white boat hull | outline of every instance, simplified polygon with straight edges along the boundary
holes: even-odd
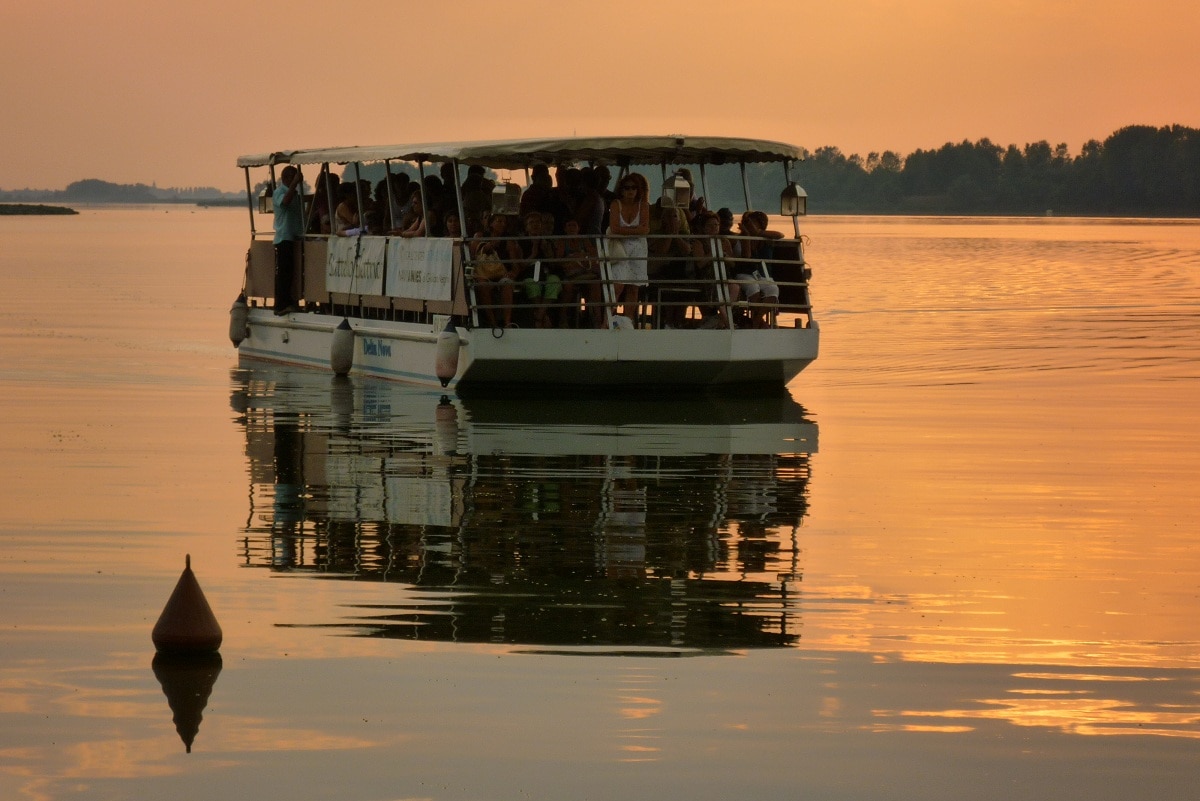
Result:
[[[804,328],[720,330],[554,329],[458,329],[461,345],[457,372],[449,386],[526,385],[547,384],[592,387],[646,386],[691,387],[749,384],[785,385],[818,356],[819,331],[816,326]],[[352,373],[431,386],[442,385],[436,374],[438,336],[447,320],[442,316],[429,323],[411,323],[349,318],[354,337]],[[276,317],[269,309],[251,309],[247,336],[239,346],[240,357],[330,370],[334,331],[344,318],[334,315],[295,313]]]

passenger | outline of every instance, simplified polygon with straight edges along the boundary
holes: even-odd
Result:
[[[357,187],[354,181],[340,184],[340,200],[335,211],[335,233],[340,236],[354,236],[360,232],[360,220],[357,196]]]
[[[697,278],[708,283],[708,300],[713,304],[702,308],[703,318],[700,328],[731,328],[725,305],[717,292],[718,260],[723,261],[730,253],[729,241],[720,235],[720,221],[717,215],[711,212],[704,212],[699,217],[703,236],[693,241],[692,248],[696,269]],[[727,284],[730,303],[737,300],[737,284]]]
[[[529,213],[536,212],[550,211],[550,203],[553,186],[548,167],[544,164],[536,164],[532,169],[529,184],[521,195],[519,210],[521,220],[524,221]]]
[[[380,224],[386,227],[390,227],[387,223],[390,213],[390,194],[388,184],[388,180],[385,178],[377,182],[374,188],[372,203],[372,210],[378,214]]]
[[[298,306],[292,293],[297,242],[302,242],[304,234],[301,191],[301,173],[294,165],[288,165],[282,170],[280,183],[273,190],[275,271],[274,301],[275,315],[280,316],[292,311],[298,311]]]
[[[620,181],[619,186],[621,196],[610,204],[608,233],[610,246],[609,278],[612,283],[614,302],[621,305],[622,312],[632,320],[636,317],[639,287],[647,285],[647,261],[648,249],[646,236],[649,232],[650,214],[648,199],[648,183],[642,174],[630,172]],[[613,255],[613,248],[619,253]]]
[[[502,319],[504,327],[514,327],[512,322],[516,267],[522,255],[515,241],[509,237],[509,218],[500,214],[490,215],[487,229],[476,234],[471,243],[471,252],[477,304],[483,308],[485,319],[490,327],[497,328],[497,304],[501,307],[503,314]]]
[[[559,322],[560,328],[574,321],[575,327],[584,327],[578,319],[570,320],[572,316],[578,318],[580,312],[578,304],[583,299],[591,328],[602,328],[600,272],[593,238],[580,236],[580,226],[577,220],[571,219],[566,222],[564,237],[555,241],[555,252],[563,271],[563,301],[565,305]]]
[[[774,309],[779,304],[779,287],[770,277],[768,263],[773,257],[773,246],[771,240],[781,239],[784,235],[780,232],[768,230],[769,220],[764,211],[747,211],[743,215],[739,228],[741,235],[732,241],[737,251],[733,261],[736,281],[740,284],[740,291],[750,305],[749,312],[749,326],[757,328],[770,327]]]
[[[383,224],[383,216],[374,208],[372,203],[372,208],[368,209],[362,216],[362,226],[361,233],[369,235],[383,235],[387,232]]]
[[[411,210],[408,219],[408,225],[400,231],[390,233],[406,238],[421,237],[433,234],[426,234],[433,226],[434,213],[425,213],[420,191],[413,193]]]
[[[405,172],[393,173],[390,179],[391,190],[389,201],[387,225],[389,230],[398,229],[403,218],[410,196],[410,189],[411,179]]]
[[[593,237],[599,236],[602,232],[608,201],[596,185],[597,180],[595,169],[589,167],[581,170],[581,194],[575,208],[574,218],[578,221],[581,235]]]
[[[312,212],[310,216],[309,233],[315,233],[329,235],[332,231],[332,221],[333,215],[331,209],[336,207],[340,194],[340,179],[336,174],[325,172],[319,182],[314,194]],[[331,198],[333,204],[331,208]]]
[[[595,236],[608,229],[609,222],[609,211],[612,202],[618,198],[618,194],[608,189],[611,178],[611,172],[606,166],[600,165],[593,168],[593,187],[600,196],[602,201],[602,216],[600,225],[596,228]],[[585,226],[584,233],[590,233]]]
[[[394,230],[388,232],[394,235],[399,235],[400,231],[404,230],[411,226],[417,218],[416,206],[419,201],[421,188],[418,182],[410,180],[405,189],[401,206],[399,221]]]
[[[531,212],[524,217],[526,239],[521,240],[523,287],[527,298],[533,306],[533,327],[542,328],[552,327],[548,304],[557,303],[562,287],[561,276],[554,266],[555,253],[552,242],[547,237],[547,224],[553,226],[553,214],[539,212]]]
[[[677,172],[688,184],[691,189],[689,196],[689,204],[684,210],[688,228],[692,233],[699,234],[703,223],[699,223],[699,216],[708,211],[705,199],[697,196],[695,189],[695,183],[690,169],[682,166]]]
[[[465,229],[468,236],[473,236],[482,229],[491,205],[491,187],[487,186],[484,167],[477,165],[471,165],[468,169],[466,177],[461,186],[463,205],[463,211],[466,217]]]
[[[584,190],[582,184],[582,173],[578,168],[560,165],[557,174],[558,183],[554,190],[553,195],[556,208],[561,208],[566,215],[561,221],[557,221],[556,234],[564,234],[566,219],[578,219],[579,207],[584,195]]]
[[[439,220],[444,223],[447,216],[452,212],[457,214],[458,206],[457,193],[458,177],[453,162],[443,162],[440,166],[440,188],[438,197],[430,196],[430,202],[433,209],[437,211]],[[441,230],[435,235],[442,235]]]
[[[685,231],[683,210],[674,208],[660,208],[660,212],[651,224],[651,238],[648,245],[649,257],[648,275],[652,283],[658,285],[659,301],[663,304],[661,318],[665,327],[682,328],[686,314],[686,305],[682,305],[681,300],[685,292],[694,291],[694,287],[687,286],[685,281],[695,278],[694,267],[691,260],[692,245],[681,231]]]
[[[567,175],[573,172],[566,164],[559,164],[556,169],[555,176],[555,185],[551,188],[545,207],[543,211],[552,215],[553,219],[553,227],[545,230],[547,234],[562,235],[564,231],[565,222],[574,216],[574,200],[572,196],[573,191],[569,183],[572,178]]]
[[[734,216],[731,210],[727,207],[721,207],[717,212],[718,217],[720,224],[719,236],[730,237],[734,235],[732,230],[734,221]]]
[[[462,239],[462,230],[458,213],[451,213],[445,217],[443,236],[455,239]]]
[[[423,215],[427,223],[426,228],[429,236],[436,236],[440,234],[440,222],[443,210],[441,206],[444,195],[444,184],[437,175],[426,175],[423,180],[424,192],[422,203]]]

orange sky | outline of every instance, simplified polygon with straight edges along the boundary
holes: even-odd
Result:
[[[303,147],[552,135],[623,133],[733,134],[783,140],[812,149],[833,144],[847,153],[936,147],[946,142],[987,137],[1002,145],[1045,139],[1072,149],[1130,123],[1200,125],[1200,13],[1193,0],[973,0],[849,0],[837,3],[778,0],[735,2],[618,0],[556,4],[519,0],[383,1],[106,0],[103,4],[47,0],[41,3],[6,2],[0,14],[0,188],[58,188],[85,177],[173,186],[212,185],[231,190],[242,184],[233,162],[238,154]]]

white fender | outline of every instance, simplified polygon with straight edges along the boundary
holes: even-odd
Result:
[[[230,308],[230,321],[229,334],[232,344],[236,347],[249,336],[248,323],[248,308],[244,293],[241,293]]]
[[[354,331],[345,317],[333,333],[330,351],[330,365],[335,374],[341,376],[347,375],[353,366],[354,348]]]
[[[436,346],[435,373],[444,388],[456,374],[458,367],[460,344],[460,338],[451,318],[438,336]]]

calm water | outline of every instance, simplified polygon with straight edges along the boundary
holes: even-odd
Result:
[[[807,221],[823,352],[784,399],[541,403],[464,400],[392,385],[261,366],[240,368],[224,335],[246,245],[244,210],[88,209],[80,217],[0,220],[0,605],[0,798],[574,799],[671,798],[957,799],[1190,797],[1200,779],[1200,299],[1200,223],[1172,221],[813,218]],[[153,664],[150,631],[188,555],[226,634],[219,664],[184,670]]]

